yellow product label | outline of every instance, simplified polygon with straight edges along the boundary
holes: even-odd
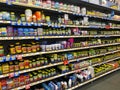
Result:
[[[19,53],[23,52],[22,51],[21,46],[16,46],[15,49],[16,47],[16,52]]]
[[[10,48],[10,52],[11,54],[15,54],[16,53],[15,48]]]
[[[5,64],[4,65],[3,63],[2,68],[3,73],[8,73],[9,71],[9,65]]]
[[[0,46],[0,48],[3,48],[3,46]]]
[[[57,59],[57,54],[54,54],[54,59]]]
[[[2,28],[2,32],[6,32],[6,28]]]

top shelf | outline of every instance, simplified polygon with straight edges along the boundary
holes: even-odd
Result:
[[[115,22],[119,22],[120,20],[116,20],[108,18],[98,17],[100,16],[85,15],[80,14],[71,12],[69,11],[61,10],[53,8],[48,8],[44,7],[46,8],[40,6],[32,5],[23,3],[15,2],[11,2],[11,4],[9,4],[6,2],[1,2],[0,0],[0,4],[2,7],[2,4],[4,9],[4,6],[8,7],[10,9],[11,6],[17,9],[18,10],[26,9],[27,8],[36,9],[40,10],[39,9],[50,11],[53,12],[62,13],[66,13],[71,15],[83,17],[87,17],[97,19],[101,19],[107,21]],[[74,5],[88,7],[93,8],[98,11],[98,10],[102,12],[104,11],[105,12],[110,13],[112,11],[116,12],[114,13],[120,15],[120,11],[118,10],[113,9],[108,7],[103,6],[92,3],[87,2],[82,0],[68,0],[70,1],[66,0],[62,1],[64,0],[54,0],[56,1],[65,3],[70,4],[72,1]]]
[[[120,10],[112,9],[112,8],[99,5],[92,3],[81,0],[69,0],[72,1],[76,2],[80,5],[81,4],[87,7],[91,7],[97,10],[104,11],[105,12],[109,12],[110,13],[112,11],[116,12],[114,13],[120,15]]]
[[[71,4],[72,1],[72,4],[79,6],[87,7],[98,11],[109,13],[112,11],[116,12],[114,13],[120,15],[120,10],[113,9],[109,7],[104,7],[106,6],[99,5],[85,1],[81,0],[54,0],[56,1],[65,3],[70,4]]]

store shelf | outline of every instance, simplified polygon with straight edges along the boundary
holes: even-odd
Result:
[[[119,45],[120,43],[114,43],[112,44],[106,44],[93,46],[83,47],[78,48],[66,49],[53,51],[40,52],[34,53],[25,54],[21,54],[23,58],[24,57],[33,56],[38,55],[49,54],[56,53],[69,51],[80,50],[93,48],[102,47],[110,46],[115,45]]]
[[[19,73],[20,74],[29,72],[33,71],[47,68],[59,65],[63,64],[63,62],[60,62],[56,63],[47,65],[34,68],[23,70],[22,70],[18,72],[11,72],[14,73]],[[69,60],[69,64],[71,62],[79,61],[77,60],[81,61],[87,59],[93,58],[105,55],[112,54],[118,52],[120,52],[120,50],[116,50],[116,51],[109,52],[102,54],[95,55],[81,58],[77,58],[75,59]],[[0,75],[0,78],[4,78],[9,76],[11,74],[10,73],[6,74]],[[109,62],[109,61],[108,60],[108,62]],[[96,65],[96,64],[95,63],[95,65]]]
[[[81,4],[86,6],[89,7],[93,7],[94,9],[98,9],[99,10],[109,12],[114,11],[116,15],[117,14],[120,14],[120,10],[112,9],[112,8],[99,5],[92,3],[81,0],[76,0],[78,1],[74,1],[75,2],[77,3],[78,2],[79,5],[81,5]],[[71,1],[72,3],[72,0],[70,0]]]
[[[50,54],[64,52],[73,51],[80,50],[89,49],[101,47],[112,46],[116,45],[120,45],[120,43],[114,43],[112,44],[106,44],[93,46],[83,47],[76,48],[66,49],[59,50],[51,51],[41,52],[43,51],[39,52],[33,53],[19,54],[7,56],[0,57],[0,62],[3,62],[11,61],[18,59],[19,61],[19,57],[23,57],[21,58],[26,57],[39,55]],[[10,60],[12,59],[9,60],[7,59],[7,61],[6,60],[6,58],[11,58],[10,57],[16,58],[14,59]]]
[[[106,27],[104,26],[90,26],[76,25],[67,25],[53,26],[46,23],[35,23],[37,24],[33,23],[33,22],[28,24],[26,21],[26,24],[21,24],[23,23],[19,24],[16,22],[14,23],[10,21],[0,20],[0,24],[2,25],[3,24],[7,24],[13,26],[21,26],[25,27],[23,26],[27,27],[26,26],[30,27],[34,26],[32,27],[39,27],[43,26],[52,27],[61,28],[62,27],[67,28],[65,27],[72,28],[76,27],[81,28],[89,28],[102,29],[106,29]],[[120,27],[111,27],[108,29],[120,29]]]
[[[79,84],[71,88],[67,89],[68,90],[73,90],[84,85],[94,81],[102,77],[114,72],[118,70],[120,70],[120,66],[119,68],[114,69],[103,74],[95,77],[89,80]]]
[[[58,78],[64,76],[75,73],[80,70],[84,70],[88,68],[88,66],[77,70],[75,70],[62,74],[57,75],[49,78],[45,79],[35,82],[28,84],[31,86],[33,86],[44,82]],[[92,66],[96,66],[110,62],[115,60],[120,59],[120,57],[118,57],[107,61],[101,62],[102,63],[92,65]],[[11,90],[18,90],[23,89],[27,86],[25,85],[18,87]],[[70,88],[70,90],[71,90],[71,89]]]
[[[103,37],[119,37],[120,35],[81,35],[77,36],[71,35],[73,36],[31,36],[17,37],[0,37],[0,40],[20,40],[33,39],[56,39],[69,38],[89,38],[89,37],[93,38],[97,38],[98,36],[98,38]]]
[[[46,10],[54,12],[63,13],[71,14],[75,16],[87,17],[92,18],[96,18],[105,20],[114,21],[119,21],[117,20],[112,20],[108,18],[104,18],[96,16],[86,15],[79,14],[68,11],[61,10],[52,8],[49,8],[38,6],[26,4],[24,3],[12,2],[13,5],[19,6],[32,8],[39,9]],[[91,4],[90,2],[89,4]],[[111,9],[111,8],[110,7],[110,9]]]

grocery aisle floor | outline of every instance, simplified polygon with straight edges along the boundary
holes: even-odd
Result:
[[[96,80],[97,81],[92,82],[94,83],[87,84],[84,86],[80,88],[75,89],[78,90],[120,90],[120,70],[118,71],[117,71],[111,74]]]

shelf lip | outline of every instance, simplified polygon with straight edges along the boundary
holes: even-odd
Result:
[[[88,15],[84,15],[76,13],[74,15],[74,12],[73,12],[62,10],[51,8],[47,8],[39,6],[31,5],[23,3],[13,2],[11,3],[14,5],[27,7],[40,9],[47,10],[48,10],[60,13],[62,12],[63,13],[72,14],[72,15],[84,17],[95,18],[106,20],[113,21],[120,21],[120,20],[116,20],[112,19],[114,20],[108,18],[104,18],[96,16]],[[87,2],[87,3],[92,4],[92,3]],[[110,7],[109,9],[111,9]],[[95,5],[96,5],[96,4],[95,3]],[[98,6],[99,6],[99,5],[98,4]],[[119,12],[120,12],[120,11],[119,10]]]
[[[120,70],[120,67],[119,67],[115,69],[114,69],[103,74],[95,77],[89,80],[79,84],[71,88],[67,89],[68,90],[73,90],[84,85],[96,80],[100,78],[109,74],[118,70]]]
[[[23,36],[19,37],[14,36],[16,37],[1,37],[0,35],[0,40],[20,40],[33,39],[48,39],[61,38],[84,38],[95,37],[99,37],[97,38],[102,37],[116,37],[120,36],[120,35],[116,35],[118,34],[114,35],[78,35],[64,36],[25,36],[21,37]]]
[[[101,26],[95,25],[94,26],[90,25],[86,26],[82,25],[61,25],[56,28],[66,27],[71,28],[75,27],[82,28],[91,28],[100,29],[98,28],[102,29],[106,29],[105,26]],[[22,25],[22,23],[19,25],[17,24],[13,25],[11,21],[1,20],[0,19],[0,24],[10,24],[11,26],[24,26],[22,27],[27,26],[29,27],[29,25]],[[40,25],[34,25],[34,23],[32,21],[30,26],[40,27],[43,26],[54,27],[52,26],[51,26],[46,23],[40,23]],[[118,27],[110,27],[110,29],[120,29],[119,25]],[[27,23],[27,22],[26,21],[26,23]],[[38,23],[37,22],[37,24],[38,24]]]
[[[37,68],[32,68],[25,70],[23,70],[19,71],[19,74],[25,73],[37,70],[48,68],[54,66],[60,65],[64,63],[62,62],[57,62],[59,63],[55,63],[44,66],[36,67]],[[69,60],[69,62],[74,62],[78,60],[79,59],[79,61],[82,61],[86,59],[93,58],[105,55],[114,53],[119,52],[120,52],[120,50],[114,50],[116,51],[109,52],[102,54],[94,55],[80,58],[74,58],[76,59]],[[9,76],[10,73],[2,75],[0,75],[0,78],[4,78]],[[17,71],[16,71],[12,73],[17,73]]]
[[[75,70],[62,74],[57,75],[46,79],[35,82],[28,84],[31,86],[33,86],[44,82],[58,78],[63,76],[71,74],[76,72],[76,70]],[[99,64],[99,65],[102,64],[106,63],[119,59],[120,57],[118,57],[107,61],[105,61]],[[23,89],[27,86],[25,85],[23,85],[23,86],[12,89],[10,90],[14,90]],[[83,70],[88,68],[88,66],[80,69],[77,70]],[[98,66],[96,65],[98,64],[94,65],[94,66]],[[93,65],[92,64],[92,66],[93,66]],[[71,89],[70,88],[70,90],[71,90]]]

